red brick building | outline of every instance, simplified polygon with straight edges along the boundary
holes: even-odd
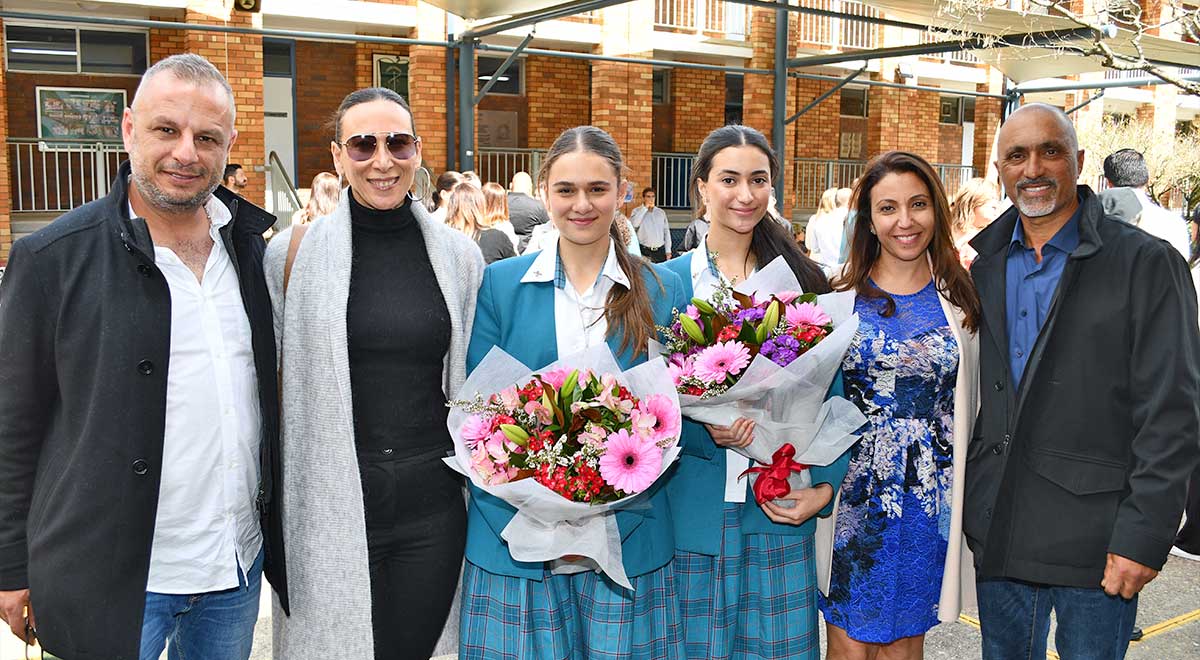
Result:
[[[232,0],[96,0],[92,2],[18,0],[5,3],[5,10],[35,13],[46,20],[0,20],[0,45],[6,54],[0,82],[0,139],[6,143],[0,162],[0,265],[14,240],[70,208],[103,194],[123,153],[110,116],[64,119],[64,111],[95,103],[119,117],[149,63],[186,50],[204,55],[225,73],[235,91],[239,137],[230,161],[245,165],[250,182],[248,198],[282,210],[268,155],[274,151],[286,175],[302,190],[319,171],[331,170],[329,120],[342,98],[354,89],[381,84],[401,91],[412,105],[427,167],[434,174],[459,163],[447,120],[458,105],[447,93],[447,48],[377,42],[375,36],[442,42],[468,28],[464,20],[419,0],[266,0],[259,15],[232,11]],[[665,206],[686,207],[687,163],[708,131],[736,120],[770,133],[774,109],[772,75],[559,57],[533,53],[522,54],[475,109],[475,167],[485,179],[506,184],[515,170],[536,171],[540,156],[562,129],[590,122],[611,132],[623,148],[635,186],[655,185]],[[1002,75],[964,52],[948,55],[870,61],[859,80],[908,83],[904,89],[849,83],[786,128],[785,206],[798,217],[814,205],[824,187],[849,185],[869,156],[888,149],[911,149],[938,165],[950,188],[976,173],[985,174],[1001,112],[1001,99],[971,96],[972,92],[1000,93]],[[770,70],[775,58],[775,12],[714,0],[638,0],[592,13],[539,23],[531,48],[604,56]],[[789,22],[788,57],[917,43],[923,34],[859,21],[792,13]],[[802,69],[809,78],[789,78],[785,116],[793,115],[862,64],[847,63]],[[530,30],[521,28],[483,38],[475,61],[479,88],[490,79],[508,52],[487,47],[514,47]],[[1168,129],[1199,110],[1165,92],[1141,90],[1155,98],[1132,109]],[[89,24],[81,19],[99,16],[168,22],[171,26]],[[280,36],[205,30],[206,26],[287,30]],[[866,3],[840,0],[841,9],[864,17],[879,14]],[[1047,99],[1065,105],[1076,97],[1067,94]],[[802,4],[825,7],[825,0],[802,0]]]

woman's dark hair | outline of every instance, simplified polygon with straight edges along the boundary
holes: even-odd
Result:
[[[758,267],[764,267],[777,257],[782,256],[793,272],[804,291],[812,293],[826,293],[832,291],[829,282],[819,265],[801,251],[790,232],[765,214],[752,231],[750,250]],[[727,125],[713,131],[705,138],[693,162],[690,191],[694,211],[698,214],[702,206],[699,188],[699,181],[707,181],[715,156],[727,147],[751,146],[763,152],[767,156],[772,182],[779,176],[780,169],[779,162],[764,135],[756,129],[742,125]]]
[[[859,297],[885,300],[884,316],[894,315],[896,307],[894,299],[870,281],[871,272],[882,250],[878,237],[873,233],[871,191],[886,175],[910,173],[918,177],[928,189],[932,201],[935,221],[932,239],[927,249],[931,262],[931,270],[938,290],[964,313],[963,327],[973,332],[978,328],[981,311],[980,301],[969,275],[960,262],[952,238],[950,208],[942,182],[928,162],[915,154],[899,151],[891,151],[878,156],[868,164],[855,189],[856,213],[850,244],[849,258],[843,274],[833,282],[837,290],[855,290]]]
[[[445,203],[441,193],[451,191],[457,184],[469,181],[464,175],[456,171],[445,171],[438,176],[434,185],[433,197],[434,209],[439,208]]]
[[[393,90],[381,87],[372,87],[357,90],[347,95],[342,101],[331,120],[334,136],[334,141],[340,143],[343,137],[341,126],[341,122],[349,109],[360,104],[381,100],[390,101],[400,106],[409,114],[414,134],[417,133],[415,118],[407,101],[399,94]]]
[[[607,320],[607,335],[612,338],[619,329],[622,334],[620,353],[632,349],[635,356],[646,352],[649,340],[655,337],[655,325],[649,292],[642,274],[643,269],[653,275],[661,294],[666,291],[654,270],[643,260],[632,257],[621,243],[615,213],[609,234],[617,244],[614,250],[619,265],[629,281],[629,289],[613,286],[606,299],[604,315]],[[607,160],[612,167],[618,186],[625,180],[625,167],[620,149],[613,138],[606,132],[594,126],[581,126],[565,130],[555,141],[540,164],[538,179],[543,189],[548,185],[549,173],[554,163],[564,155],[577,152],[591,153]]]

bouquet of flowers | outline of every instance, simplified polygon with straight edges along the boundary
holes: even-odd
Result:
[[[520,561],[553,561],[567,554],[585,557],[584,562],[556,563],[555,569],[568,572],[598,568],[627,588],[632,588],[621,564],[620,540],[614,517],[616,510],[638,505],[638,495],[650,488],[677,456],[682,414],[668,371],[660,361],[651,361],[622,373],[606,345],[561,360],[535,374],[498,348],[493,348],[463,385],[464,400],[454,401],[448,423],[455,445],[455,456],[445,459],[450,466],[470,478],[475,485],[515,506],[518,512],[502,533],[514,558]]]
[[[744,416],[756,422],[754,442],[735,451],[774,469],[753,468],[747,471],[755,475],[755,493],[760,502],[785,494],[793,487],[806,487],[812,483],[805,467],[830,464],[857,440],[857,431],[866,420],[857,407],[842,397],[825,398],[858,326],[851,292],[818,295],[802,293],[793,273],[781,256],[735,287],[721,286],[710,300],[695,299],[685,311],[676,310],[672,325],[662,329],[668,341],[651,349],[665,359],[679,393],[684,414],[700,422],[725,426]],[[780,476],[792,485],[778,484]]]

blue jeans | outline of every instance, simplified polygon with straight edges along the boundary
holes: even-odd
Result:
[[[1125,656],[1136,616],[1137,596],[1130,600],[1108,595],[1100,588],[1084,588],[1049,586],[1004,579],[979,579],[977,589],[984,660],[1043,659],[1047,657],[1047,644],[1051,610],[1055,610],[1057,623],[1055,639],[1057,653],[1064,660],[1122,660]]]
[[[239,572],[239,587],[222,591],[190,595],[162,594],[147,591],[140,649],[140,660],[158,660],[166,644],[170,642],[168,660],[247,660],[252,650],[254,628],[257,618],[259,603],[263,554],[262,550],[247,573]]]

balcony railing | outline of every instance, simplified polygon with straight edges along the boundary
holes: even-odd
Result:
[[[717,33],[729,39],[745,40],[749,32],[749,22],[750,12],[747,6],[718,0],[655,0],[655,26],[669,30],[708,34]]]
[[[507,188],[515,173],[525,171],[536,183],[542,157],[546,150],[532,149],[505,149],[479,148],[475,154],[475,170],[483,182],[495,182]]]
[[[6,151],[10,166],[12,212],[17,213],[62,213],[106,195],[120,164],[127,156],[121,143],[62,140],[40,140],[33,138],[8,138]]]
[[[879,26],[865,21],[837,18],[807,14],[798,14],[799,43],[810,44],[837,50],[875,48],[880,42]],[[880,11],[864,3],[851,0],[800,0],[801,5],[829,11],[838,12],[859,16],[875,18],[883,16]]]
[[[691,207],[689,195],[690,181],[690,174],[695,154],[689,153],[652,153],[651,186],[655,188],[657,204],[665,209],[686,209]]]

